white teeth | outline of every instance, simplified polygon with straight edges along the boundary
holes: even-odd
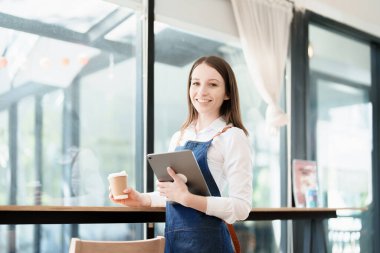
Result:
[[[198,102],[209,102],[211,100],[203,99],[197,99]]]

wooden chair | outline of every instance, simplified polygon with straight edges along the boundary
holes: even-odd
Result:
[[[70,246],[69,253],[163,253],[165,245],[165,238],[161,236],[157,236],[156,238],[143,240],[125,241],[99,241],[81,240],[77,238],[72,238]]]

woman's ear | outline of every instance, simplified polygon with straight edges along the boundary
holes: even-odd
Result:
[[[224,100],[229,100],[231,98],[229,96],[225,95]]]

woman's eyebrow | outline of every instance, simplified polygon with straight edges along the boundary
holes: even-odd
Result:
[[[208,79],[208,81],[213,81],[222,82],[220,80],[216,79],[215,79],[211,78],[213,79]]]
[[[207,81],[214,81],[221,82],[221,81],[217,79],[211,78],[212,79],[207,79]],[[201,79],[199,78],[193,77],[195,78],[191,78],[192,81],[195,80],[197,81]]]

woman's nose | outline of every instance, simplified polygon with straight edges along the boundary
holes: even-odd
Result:
[[[207,86],[203,84],[202,84],[199,86],[198,93],[204,95],[202,94],[207,94],[208,90],[207,91]]]

